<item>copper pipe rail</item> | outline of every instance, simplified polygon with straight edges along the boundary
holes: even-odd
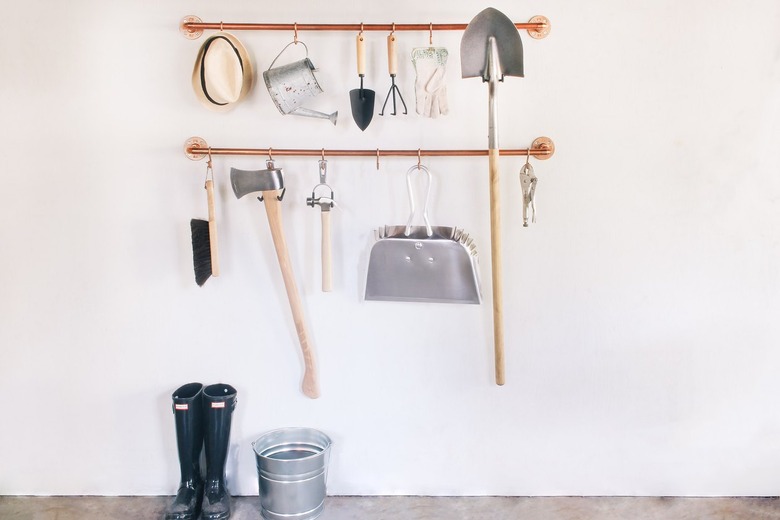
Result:
[[[297,36],[297,31],[425,31],[464,30],[468,24],[459,23],[439,24],[430,23],[422,24],[404,24],[400,23],[380,24],[359,23],[345,24],[279,23],[244,23],[222,22],[204,22],[196,16],[191,15],[183,18],[180,23],[180,30],[188,39],[196,39],[200,37],[204,30],[242,30],[265,31],[294,31]],[[532,38],[538,39],[546,37],[550,31],[550,20],[543,16],[534,16],[526,23],[514,23],[518,29],[527,30]]]
[[[353,157],[376,157],[378,165],[379,157],[401,156],[405,157],[478,156],[488,156],[489,151],[485,149],[395,149],[391,150],[373,149],[299,149],[255,148],[211,148],[201,137],[191,137],[185,143],[184,151],[186,156],[192,160],[199,160],[209,155],[260,156],[286,156]],[[530,148],[524,149],[499,149],[499,154],[503,156],[532,156],[539,160],[546,160],[553,156],[555,149],[553,141],[547,137],[541,137],[534,140]]]

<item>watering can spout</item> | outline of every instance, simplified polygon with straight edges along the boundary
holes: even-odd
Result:
[[[292,111],[288,113],[305,117],[319,118],[322,119],[328,119],[335,126],[337,122],[338,111],[328,114],[321,112],[309,109],[302,107],[297,107]]]

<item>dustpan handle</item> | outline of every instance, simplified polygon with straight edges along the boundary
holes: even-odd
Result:
[[[412,184],[412,173],[415,171],[420,171],[425,173],[427,177],[427,185],[423,208],[423,219],[425,223],[426,231],[428,237],[432,236],[433,232],[428,217],[428,205],[430,196],[432,180],[432,176],[428,168],[423,165],[414,165],[407,172],[407,184],[410,206],[410,215],[405,230],[405,235],[410,236],[412,224],[415,214],[415,203],[414,190]]]

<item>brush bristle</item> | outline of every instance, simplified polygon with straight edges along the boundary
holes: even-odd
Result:
[[[212,274],[209,226],[208,221],[196,219],[191,219],[192,246],[193,250],[193,262],[196,282],[199,286],[203,286],[204,284]]]

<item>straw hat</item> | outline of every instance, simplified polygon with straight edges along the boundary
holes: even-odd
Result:
[[[198,53],[192,76],[192,83],[196,96],[206,107],[218,111],[225,111],[244,98],[251,89],[254,79],[254,72],[250,55],[238,39],[231,34],[224,32],[217,32],[205,40]]]

